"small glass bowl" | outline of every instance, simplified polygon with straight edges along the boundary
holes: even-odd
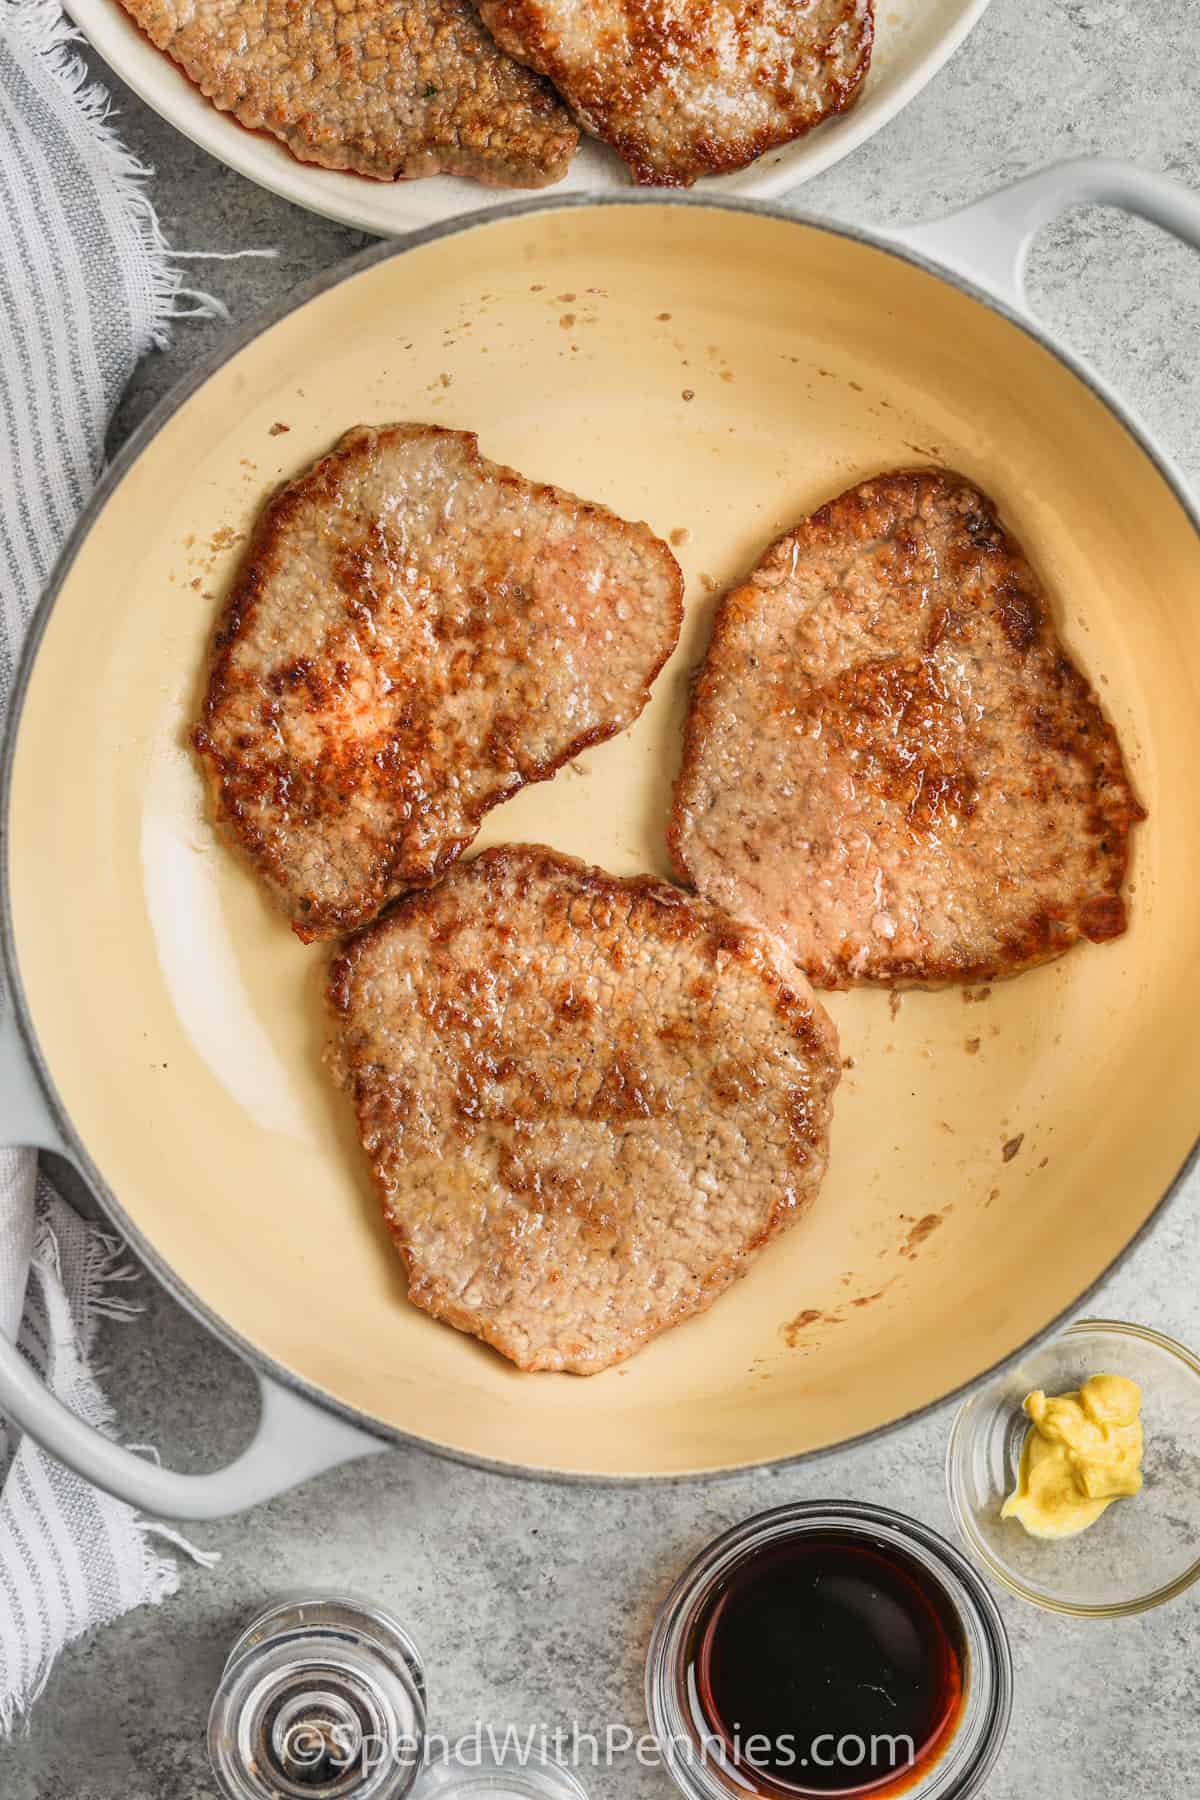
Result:
[[[564,1765],[536,1754],[528,1755],[504,1748],[500,1750],[482,1749],[477,1756],[473,1754],[469,1765],[451,1758],[431,1763],[423,1774],[411,1800],[587,1800],[586,1791],[574,1773]]]
[[[707,1546],[677,1580],[658,1615],[647,1652],[645,1692],[648,1719],[670,1775],[687,1800],[747,1800],[752,1791],[804,1800],[819,1790],[767,1776],[754,1790],[719,1757],[704,1754],[689,1691],[689,1660],[697,1626],[713,1598],[743,1564],[775,1544],[805,1535],[827,1538],[841,1534],[906,1556],[938,1584],[960,1628],[964,1659],[964,1694],[958,1720],[936,1758],[911,1775],[903,1773],[858,1788],[847,1784],[840,1796],[903,1793],[903,1800],[967,1800],[979,1794],[1000,1753],[1008,1729],[1012,1700],[1012,1661],[1003,1622],[988,1589],[966,1559],[940,1535],[918,1521],[884,1508],[852,1501],[794,1503],[762,1513],[730,1529]]]
[[[207,1739],[216,1789],[230,1800],[404,1800],[416,1781],[425,1740],[427,1695],[424,1667],[415,1643],[400,1622],[373,1602],[339,1594],[291,1595],[269,1607],[248,1623],[230,1652],[210,1710]]]
[[[947,1455],[947,1492],[955,1523],[970,1552],[989,1573],[1022,1598],[1041,1607],[1073,1616],[1112,1617],[1144,1611],[1179,1594],[1200,1576],[1200,1361],[1187,1348],[1148,1328],[1120,1321],[1082,1320],[1071,1326],[1061,1337],[1032,1352],[965,1402],[952,1425]],[[1142,1493],[1115,1501],[1090,1528],[1071,1538],[1046,1541],[1029,1535],[1017,1520],[1000,1518],[1001,1505],[1014,1487],[1029,1422],[1021,1407],[1027,1393],[1039,1388],[1052,1396],[1074,1390],[1096,1373],[1120,1374],[1140,1384],[1145,1437]]]

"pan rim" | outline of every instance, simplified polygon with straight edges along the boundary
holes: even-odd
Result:
[[[890,1435],[945,1406],[957,1405],[973,1390],[1011,1367],[1032,1348],[1047,1342],[1086,1305],[1160,1224],[1188,1177],[1200,1164],[1200,1135],[1153,1209],[1132,1237],[1077,1297],[1005,1356],[945,1393],[873,1428],[812,1449],[707,1468],[672,1472],[597,1473],[512,1462],[460,1449],[394,1426],[330,1394],[273,1358],[231,1326],[181,1279],[145,1233],[132,1220],[97,1168],[57,1091],[41,1050],[19,971],[12,913],[10,816],[15,754],[28,690],[48,622],[81,548],[126,475],[182,406],[209,380],[258,338],[312,301],[376,265],[447,237],[517,218],[547,213],[654,206],[747,214],[826,233],[898,259],[951,286],[997,315],[1047,352],[1099,399],[1161,477],[1200,539],[1200,508],[1171,459],[1103,378],[1029,315],[969,278],[881,231],[787,209],[775,201],[653,194],[538,196],[436,222],[399,240],[383,240],[319,273],[219,344],[161,398],[108,465],[61,550],[52,575],[30,618],[13,683],[0,752],[0,963],[21,1045],[67,1156],[108,1218],[170,1297],[256,1373],[388,1445],[421,1451],[464,1466],[528,1480],[611,1487],[724,1481],[756,1469],[791,1469]]]

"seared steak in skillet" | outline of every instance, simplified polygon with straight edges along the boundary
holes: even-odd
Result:
[[[207,694],[193,740],[210,774],[217,818],[279,900],[302,939],[334,935],[362,924],[399,892],[433,882],[470,842],[487,810],[637,719],[679,632],[683,578],[670,551],[648,528],[483,459],[474,436],[422,424],[351,430],[334,450],[267,504],[216,637]]]
[[[622,1360],[659,1332],[709,1305],[744,1269],[749,1258],[811,1203],[825,1170],[831,1098],[840,1072],[835,1031],[803,977],[768,936],[649,876],[620,880],[539,846],[497,848],[455,868],[435,890],[410,896],[345,945],[330,969],[335,1065],[351,1097],[386,1219],[408,1268],[410,1298],[423,1309],[494,1346],[523,1369],[594,1373]]]
[[[719,608],[709,650],[694,691],[669,837],[678,868],[706,898],[777,932],[816,984],[940,984],[1008,976],[1059,955],[1082,937],[1101,943],[1126,929],[1122,894],[1132,824],[1146,816],[1130,788],[1117,738],[1085,680],[1058,644],[1042,586],[989,500],[963,478],[946,470],[889,473],[851,489],[781,538]]]
[[[564,176],[579,134],[548,84],[499,51],[466,0],[290,0],[120,0],[152,42],[171,57],[211,102],[249,128],[273,134],[298,159],[387,181],[446,173],[469,176],[490,184],[537,187]]]
[[[742,167],[767,150],[798,137],[852,103],[867,73],[873,41],[873,0],[479,0],[482,15],[501,47],[551,80],[588,131],[610,144],[627,161],[637,182],[675,187]]]

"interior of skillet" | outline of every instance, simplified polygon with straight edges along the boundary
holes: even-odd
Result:
[[[657,205],[546,212],[488,223],[375,264],[256,338],[182,405],[126,474],[77,554],[46,631],[20,729],[10,820],[16,950],[36,1032],[62,1101],[120,1209],[160,1261],[243,1340],[318,1388],[398,1429],[469,1454],[537,1468],[617,1475],[703,1471],[792,1455],[878,1427],[970,1380],[1067,1308],[1142,1226],[1192,1147],[1200,1111],[1190,1040],[1198,995],[1200,841],[1191,789],[1200,754],[1200,544],[1179,502],[1125,430],[1052,353],[969,298],[890,255],[818,229],[756,215]],[[819,1202],[716,1306],[602,1377],[529,1376],[405,1304],[402,1272],[381,1228],[346,1106],[321,1067],[323,951],[299,944],[209,828],[200,780],[183,743],[213,618],[261,498],[352,424],[408,417],[478,430],[484,452],[674,533],[689,584],[684,638],[636,729],[493,814],[479,843],[535,837],[621,872],[667,869],[662,831],[687,679],[702,650],[715,597],[779,530],[858,479],[888,467],[937,461],[959,467],[992,494],[1055,597],[1058,629],[1117,724],[1149,822],[1135,833],[1129,934],[977,996],[862,991],[830,999],[850,1067],[837,1098],[831,1173]]]

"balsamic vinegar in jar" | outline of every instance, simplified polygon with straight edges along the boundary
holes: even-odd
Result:
[[[695,1726],[739,1784],[753,1793],[805,1795],[899,1794],[945,1751],[957,1723],[963,1698],[965,1649],[957,1619],[941,1587],[915,1561],[862,1533],[838,1533],[818,1537],[802,1535],[745,1558],[709,1601],[693,1632],[687,1679]]]

